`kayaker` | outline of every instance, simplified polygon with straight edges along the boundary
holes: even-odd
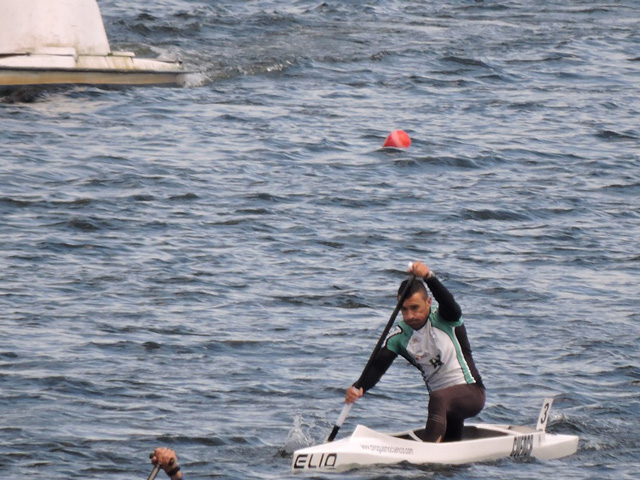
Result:
[[[462,438],[464,420],[477,415],[485,405],[485,388],[475,364],[458,303],[425,263],[415,262],[410,265],[408,272],[417,278],[402,282],[398,292],[398,300],[408,281],[412,282],[401,310],[403,321],[396,324],[385,340],[383,346],[370,367],[346,392],[346,403],[353,403],[376,384],[399,354],[420,370],[429,392],[428,414],[425,431],[419,436],[425,442],[456,441]],[[423,280],[439,305],[434,307]]]
[[[180,480],[183,478],[183,474],[178,463],[178,459],[176,453],[171,449],[164,447],[158,447],[154,451],[150,456],[152,465],[159,465],[164,470],[171,480]]]

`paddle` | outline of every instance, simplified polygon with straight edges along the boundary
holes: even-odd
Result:
[[[406,285],[401,294],[397,304],[367,363],[363,370],[362,376],[364,376],[371,366],[375,358],[381,349],[382,345],[395,321],[396,318],[408,294],[412,281],[416,277],[412,275]],[[344,422],[353,404],[345,403],[342,410],[342,411],[327,440],[327,442],[332,442],[335,438],[340,428]]]
[[[148,480],[155,480],[155,479],[158,474],[161,467],[159,465],[155,465],[149,475],[147,479]]]

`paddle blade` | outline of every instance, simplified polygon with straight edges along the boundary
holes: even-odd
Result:
[[[345,403],[342,410],[340,415],[327,440],[327,443],[332,442],[335,438],[340,428],[344,422],[353,404]]]
[[[327,443],[332,442],[335,438],[341,426],[335,425],[332,430],[327,440]]]

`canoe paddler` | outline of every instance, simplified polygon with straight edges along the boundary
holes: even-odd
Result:
[[[411,282],[407,296],[401,307],[403,321],[397,323],[388,335],[371,365],[353,385],[346,390],[346,403],[353,403],[376,384],[399,354],[420,370],[429,392],[428,415],[425,430],[419,435],[425,442],[457,441],[462,438],[464,420],[480,413],[485,403],[485,388],[474,361],[460,307],[452,295],[426,264],[418,261],[410,264],[408,272],[416,277],[403,282],[398,291],[398,301],[408,282]],[[432,307],[432,299],[428,293],[425,282],[438,305]]]
[[[151,462],[154,466],[159,465],[165,472],[171,480],[180,480],[183,478],[183,474],[178,463],[178,459],[176,453],[171,449],[164,447],[157,448],[150,454]]]

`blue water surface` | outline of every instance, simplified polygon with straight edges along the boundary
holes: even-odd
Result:
[[[183,88],[59,88],[0,98],[0,312],[0,471],[8,478],[104,479],[147,478],[149,451],[162,444],[176,450],[188,479],[289,479],[292,450],[324,441],[339,413],[345,388],[357,379],[394,307],[395,292],[409,260],[426,260],[461,304],[479,368],[488,387],[487,405],[476,421],[534,425],[543,397],[556,396],[548,430],[581,436],[577,455],[557,461],[505,461],[457,467],[400,466],[360,469],[339,476],[348,479],[636,479],[640,470],[639,403],[640,141],[640,5],[635,1],[410,0],[294,1],[106,0],[99,2],[111,46],[149,56],[178,57],[195,72]],[[380,430],[400,431],[424,423],[428,395],[416,370],[399,359],[376,388],[352,409],[340,436],[361,423]],[[409,150],[382,150],[385,137],[394,129],[404,129],[413,139]]]

